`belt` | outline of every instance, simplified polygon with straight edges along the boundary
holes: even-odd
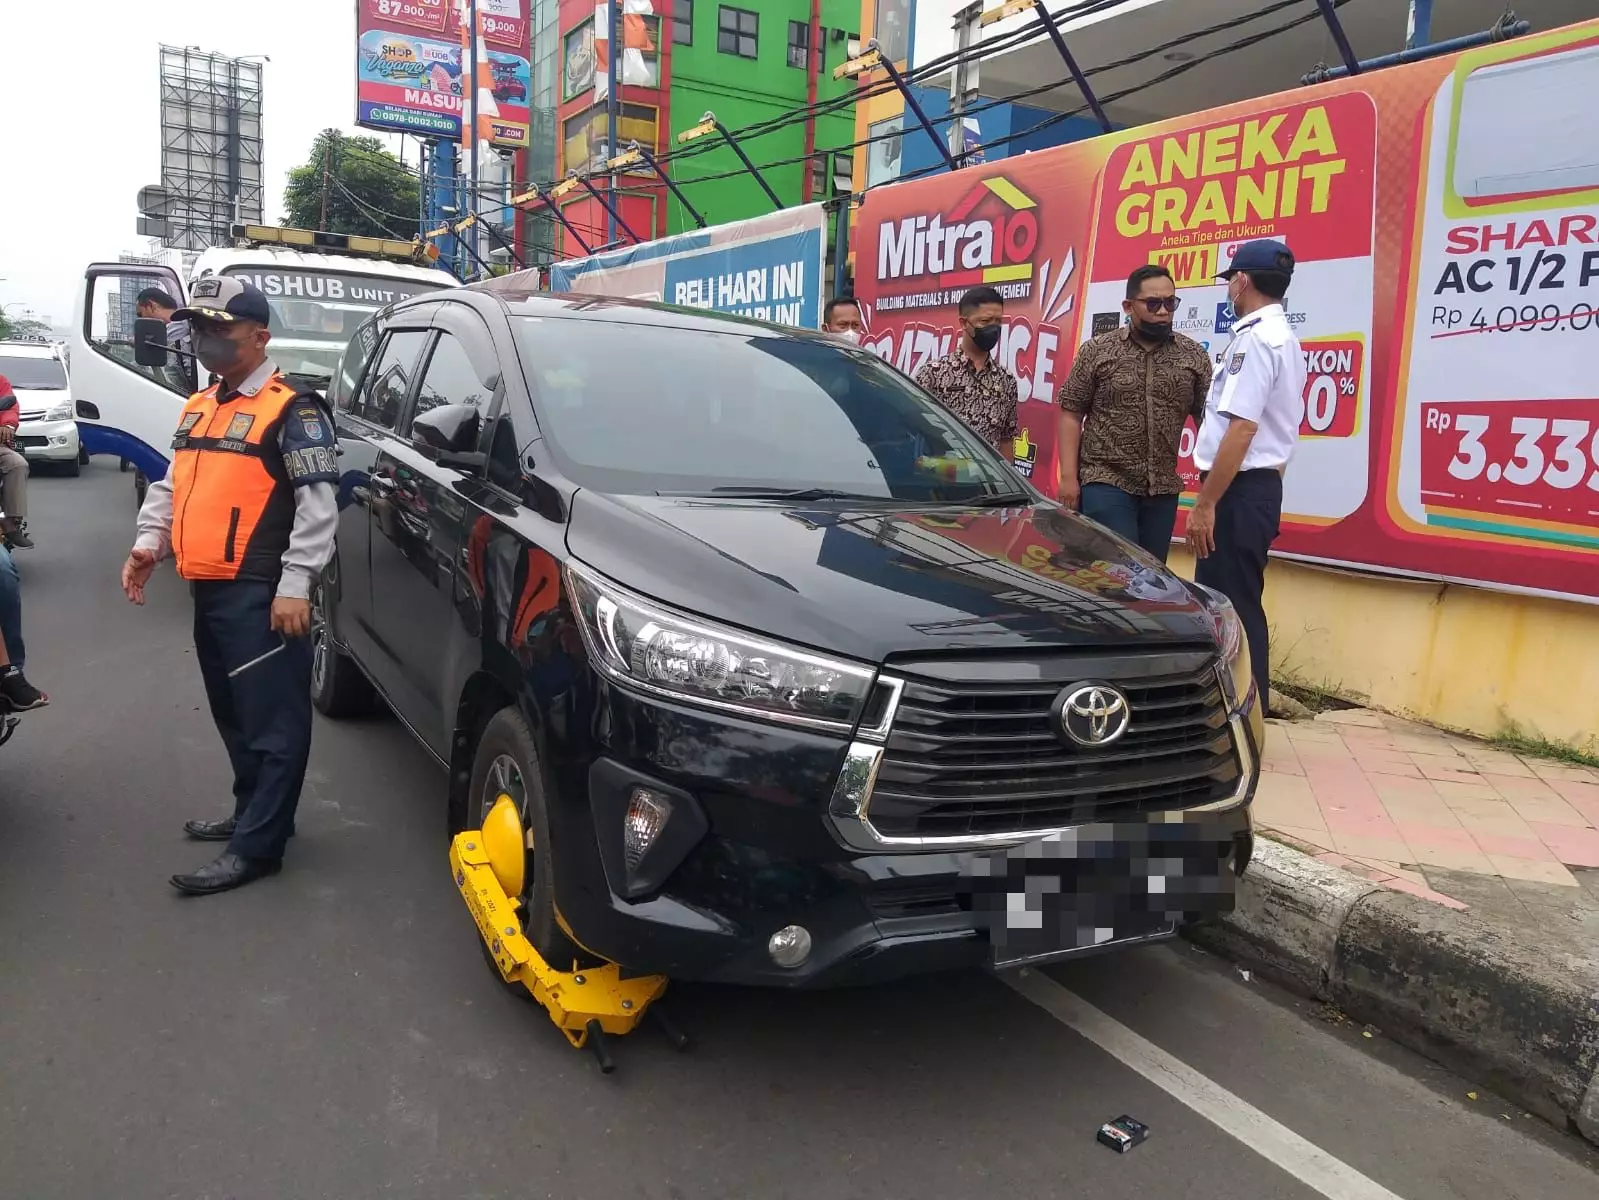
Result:
[[[1269,467],[1253,468],[1238,471],[1233,478],[1251,477],[1270,474],[1281,477],[1285,476],[1286,464],[1276,467]],[[1201,470],[1199,476],[1202,482],[1208,479],[1211,472],[1207,470]]]

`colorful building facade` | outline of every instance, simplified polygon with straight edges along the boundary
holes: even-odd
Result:
[[[852,189],[854,154],[853,80],[835,81],[831,72],[859,48],[857,0],[820,0],[815,4],[820,36],[813,41],[813,4],[802,0],[737,0],[732,5],[704,0],[621,0],[617,148],[607,146],[608,34],[605,7],[588,0],[560,0],[556,140],[558,174],[597,169],[635,142],[657,156],[680,150],[676,135],[699,124],[708,111],[729,131],[780,119],[806,108],[813,77],[818,104],[844,101],[814,117],[814,158],[806,163],[806,122],[796,122],[768,133],[741,136],[739,142],[785,207]],[[713,225],[769,213],[776,206],[730,148],[713,135],[690,145],[705,148],[667,164],[667,169],[704,221]],[[618,179],[616,241],[623,244],[696,228],[695,216],[651,172],[641,171]],[[605,207],[582,186],[562,196],[562,213],[591,250],[612,236]],[[579,257],[585,249],[563,228],[557,238],[558,257]]]

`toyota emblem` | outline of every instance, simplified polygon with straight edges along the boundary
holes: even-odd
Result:
[[[1063,692],[1056,704],[1056,715],[1061,729],[1070,740],[1084,747],[1104,747],[1118,740],[1126,731],[1130,723],[1131,711],[1127,698],[1121,691],[1111,685],[1094,683],[1077,685]]]

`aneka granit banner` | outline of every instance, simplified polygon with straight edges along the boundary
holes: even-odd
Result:
[[[1588,113],[1599,86],[1599,21],[1539,35],[1263,99],[870,192],[856,230],[856,278],[875,351],[911,373],[952,344],[958,295],[977,282],[997,286],[1008,299],[1001,357],[1021,383],[1017,464],[1051,495],[1057,483],[1055,397],[1080,343],[1119,324],[1127,274],[1146,261],[1170,267],[1182,299],[1175,327],[1221,356],[1234,320],[1217,273],[1242,241],[1265,236],[1287,241],[1299,263],[1286,306],[1309,365],[1300,447],[1286,477],[1281,555],[1599,603],[1599,125]],[[1195,487],[1190,427],[1179,468]]]
[[[554,263],[550,270],[550,290],[649,300],[706,309],[811,329],[819,328],[822,316],[826,218],[820,203],[788,209],[765,216],[673,236],[590,257]]]

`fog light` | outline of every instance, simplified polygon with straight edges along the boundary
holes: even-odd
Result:
[[[798,967],[806,961],[812,949],[812,937],[805,928],[797,925],[790,925],[779,930],[772,935],[768,944],[769,955],[777,965],[788,968]]]
[[[624,856],[629,872],[636,870],[661,833],[672,812],[672,802],[664,794],[643,788],[634,788],[631,793],[629,806],[624,819]]]

